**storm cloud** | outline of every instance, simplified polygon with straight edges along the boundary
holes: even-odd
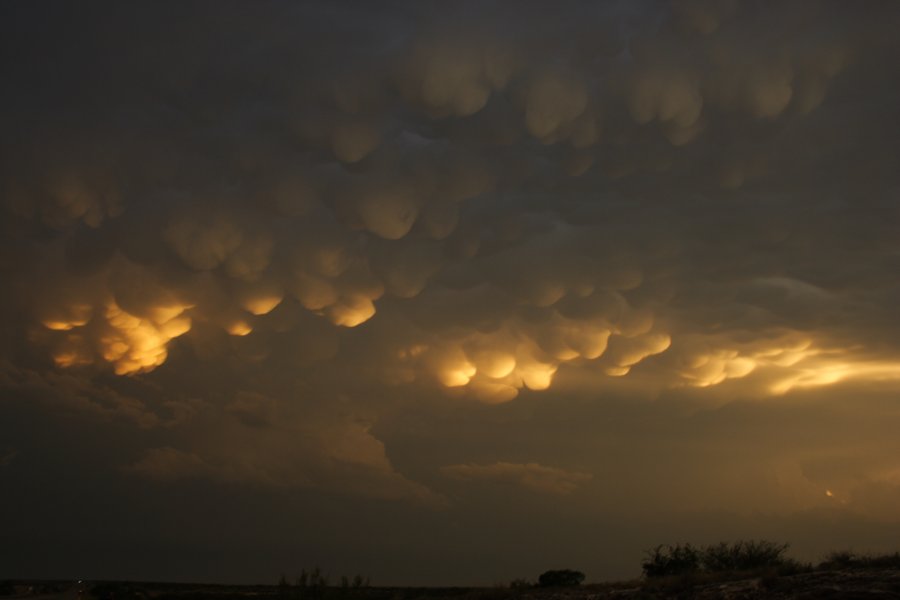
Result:
[[[20,487],[22,504],[42,463],[81,472],[100,464],[102,485],[154,494],[192,486],[272,497],[330,495],[374,511],[412,510],[477,534],[483,517],[526,495],[525,506],[504,518],[505,536],[526,524],[530,505],[545,519],[633,523],[635,541],[651,538],[648,516],[683,512],[732,523],[703,535],[765,532],[765,523],[790,522],[800,549],[812,555],[844,542],[878,547],[865,525],[854,525],[833,539],[820,539],[812,522],[823,514],[842,523],[900,524],[896,394],[900,386],[900,234],[898,5],[889,3],[676,0],[671,2],[431,2],[5,3],[2,9],[4,93],[0,103],[0,265],[6,289],[0,298],[0,411],[35,430],[27,437],[0,423],[0,479]],[[102,457],[46,447],[41,428],[70,432],[87,427],[104,443]],[[375,565],[386,579],[425,581],[440,560],[411,541],[392,556],[418,555],[409,570]],[[462,565],[437,582],[488,581],[538,560],[520,551],[491,570]],[[589,548],[571,539],[573,560],[584,560]],[[396,528],[414,532],[417,519],[400,517]],[[252,565],[235,577],[256,578],[264,569]],[[615,563],[596,574],[628,574]]]

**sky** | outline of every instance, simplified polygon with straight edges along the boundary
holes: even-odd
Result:
[[[364,574],[380,585],[491,585],[561,567],[579,569],[592,581],[637,576],[644,551],[659,544],[769,539],[790,544],[793,557],[815,561],[831,550],[896,551],[900,529],[900,2],[688,0],[658,1],[365,1],[69,2],[20,0],[0,3],[0,278],[0,577],[23,577],[274,583],[317,564],[333,576]]]

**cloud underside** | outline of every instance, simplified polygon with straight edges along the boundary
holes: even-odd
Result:
[[[310,487],[445,506],[445,496],[400,473],[377,431],[383,416],[448,403],[463,412],[515,401],[523,395],[682,395],[720,405],[732,398],[772,400],[845,385],[881,391],[900,389],[900,373],[896,147],[898,83],[895,5],[787,2],[775,5],[689,1],[562,6],[549,15],[538,2],[460,8],[406,5],[402,11],[313,3],[227,8],[212,22],[186,8],[152,6],[81,16],[66,30],[23,8],[23,32],[7,39],[20,50],[3,103],[0,245],[4,342],[0,384],[10,394],[35,400],[50,414],[78,413],[166,434],[123,462],[123,473],[171,482],[198,477],[226,483]],[[471,462],[461,456],[431,466],[435,486],[497,483],[566,497],[585,486],[593,474],[485,456]],[[892,483],[893,462],[865,480]],[[29,29],[60,38],[45,49]],[[74,44],[93,30],[92,44]]]

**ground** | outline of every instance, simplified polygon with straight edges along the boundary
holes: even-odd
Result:
[[[501,587],[485,588],[395,588],[375,587],[352,589],[335,587],[286,591],[275,586],[235,586],[118,582],[13,582],[13,594],[4,596],[9,600],[295,600],[436,600],[444,598],[458,600],[595,600],[618,599],[650,600],[693,599],[755,600],[759,599],[792,600],[834,599],[847,600],[880,599],[900,599],[900,569],[848,569],[810,572],[784,576],[758,576],[720,581],[700,581],[685,577],[665,580],[591,584],[573,588],[536,588],[510,589]]]

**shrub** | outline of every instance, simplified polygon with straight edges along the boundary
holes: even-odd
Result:
[[[701,550],[689,544],[677,544],[673,545],[660,545],[646,553],[646,557],[642,564],[642,569],[645,576],[649,578],[685,574],[699,571],[701,561]]]
[[[707,571],[715,572],[730,571],[743,571],[778,566],[786,563],[784,555],[788,548],[789,544],[778,544],[767,540],[754,541],[739,541],[730,545],[724,542],[706,547],[703,551],[702,558],[703,568]]]
[[[645,576],[649,578],[682,575],[693,573],[721,573],[757,570],[769,568],[797,569],[800,565],[784,556],[789,546],[764,540],[756,541],[750,540],[729,544],[725,542],[704,547],[696,547],[689,544],[661,545],[647,552],[642,567]]]
[[[583,572],[572,570],[564,569],[562,570],[550,570],[545,572],[539,576],[538,583],[539,587],[571,587],[580,585],[586,577]]]

